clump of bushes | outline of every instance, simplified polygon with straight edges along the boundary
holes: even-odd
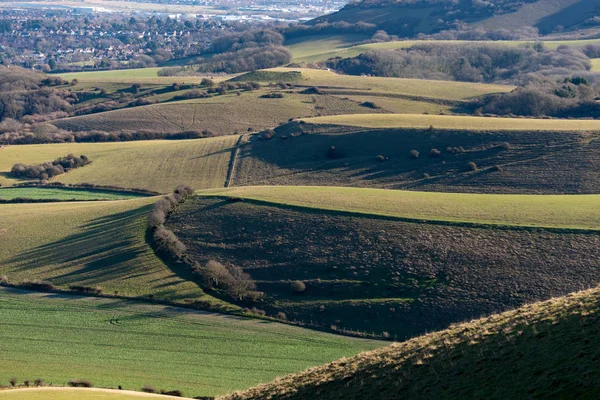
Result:
[[[478,169],[478,167],[476,163],[474,162],[469,162],[468,161],[467,166],[470,171],[477,171]]]
[[[410,157],[414,159],[418,159],[420,155],[420,153],[416,150],[410,150],[409,155]]]
[[[97,295],[101,295],[104,291],[103,287],[97,286],[93,287],[81,285],[70,285],[69,288],[72,291],[81,293]]]
[[[196,268],[195,273],[201,276],[207,289],[224,289],[229,296],[239,301],[248,300],[255,301],[262,297],[262,293],[256,291],[256,284],[249,274],[246,273],[239,267],[231,265],[224,265],[221,263],[213,260],[209,260],[204,267]]]
[[[375,161],[381,162],[385,161],[386,157],[385,159],[385,156],[381,155],[377,155],[375,159],[377,160]]]
[[[180,260],[184,257],[186,251],[186,247],[176,236],[172,231],[164,227],[168,215],[173,212],[174,208],[194,193],[194,191],[189,185],[180,185],[170,194],[159,200],[155,203],[152,211],[147,218],[147,226],[152,232],[152,238],[157,251],[164,253],[175,259]]]
[[[80,387],[89,388],[93,387],[93,385],[90,381],[81,379],[74,379],[68,382],[68,384],[69,386],[74,387]]]
[[[282,98],[284,97],[283,93],[277,92],[273,93],[268,93],[261,96],[259,97],[264,98]]]
[[[27,280],[20,283],[19,287],[30,290],[37,291],[54,291],[58,288],[52,283],[48,281],[38,280]]]
[[[27,165],[20,163],[14,165],[11,170],[11,176],[16,178],[33,179],[46,180],[54,176],[62,174],[70,170],[88,165],[91,161],[84,155],[78,157],[70,154],[65,157],[60,157],[53,161],[46,162],[39,165]]]
[[[430,150],[429,155],[430,158],[439,158],[441,156],[441,152],[437,149],[434,148]]]
[[[379,107],[373,102],[369,101],[365,101],[365,102],[360,103],[360,106],[367,108],[374,109],[379,109]]]

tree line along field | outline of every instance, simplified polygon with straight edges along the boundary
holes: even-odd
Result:
[[[600,356],[597,345],[599,290],[595,289],[525,306],[519,309],[461,324],[454,325],[447,329],[319,367],[241,392],[221,397],[220,400],[304,399],[308,398],[361,400],[374,398],[383,399],[443,398],[450,399],[479,398],[528,398],[534,393],[543,398],[594,398],[600,389],[595,360]]]
[[[92,161],[89,165],[55,177],[54,180],[68,184],[87,183],[116,186],[127,188],[141,188],[166,193],[178,184],[186,183],[196,188],[212,188],[224,186],[233,148],[238,140],[237,135],[212,138],[178,141],[167,141],[163,140],[114,143],[76,143],[33,145],[12,145],[5,148],[0,159],[0,185],[8,185],[20,182],[10,176],[9,171],[15,163],[38,164],[71,153],[79,155],[84,154]]]
[[[361,215],[392,217],[417,221],[425,221],[521,227],[587,230],[594,231],[600,230],[600,195],[514,195],[425,192],[342,187],[251,186],[209,190],[197,192],[202,196],[233,197],[256,201],[260,204],[269,204],[321,210],[338,211]]]
[[[206,294],[181,271],[173,271],[158,258],[145,240],[146,230],[146,217],[155,198],[140,198],[142,199],[100,202],[51,203],[35,204],[0,204],[0,276],[5,276],[13,283],[29,280],[48,280],[60,287],[67,288],[71,285],[101,286],[106,293],[132,297],[153,295],[161,300],[182,301],[187,298],[219,302]]]
[[[268,140],[260,136],[251,138],[240,146],[232,181],[235,186],[346,186],[442,192],[537,194],[599,194],[600,165],[597,155],[599,142],[597,133],[575,131],[498,130],[450,129],[441,129],[439,122],[431,128],[401,128],[379,129],[336,125],[314,124],[293,122],[275,129],[275,135]],[[445,116],[424,116],[438,118],[442,122],[453,118]],[[508,119],[488,119],[500,125]],[[531,124],[531,120],[515,120],[525,124]]]
[[[2,382],[15,377],[21,382],[26,379],[42,378],[47,384],[64,385],[72,379],[87,379],[97,386],[139,390],[146,385],[165,390],[180,390],[187,396],[216,396],[271,380],[277,376],[300,371],[313,366],[382,346],[385,342],[348,338],[265,321],[239,318],[117,299],[96,298],[27,292],[0,288],[0,313],[2,317],[0,352],[3,356]],[[12,392],[6,392],[8,399],[18,398]],[[4,398],[4,392],[0,392],[0,398]]]
[[[591,287],[600,283],[600,274],[596,268],[600,238],[595,230],[576,231],[512,227],[481,226],[450,221],[442,224],[421,219],[404,220],[367,213],[331,211],[337,201],[341,209],[351,209],[349,203],[362,202],[367,209],[373,199],[373,209],[394,201],[393,194],[375,201],[375,193],[362,197],[359,189],[339,191],[335,196],[326,196],[327,189],[302,192],[304,188],[290,188],[288,202],[298,204],[298,198],[324,202],[322,208],[290,206],[284,202],[230,201],[231,197],[200,197],[185,202],[170,218],[167,225],[187,247],[189,256],[201,265],[211,260],[240,267],[252,277],[266,297],[255,305],[272,316],[282,311],[288,319],[315,324],[335,330],[378,334],[401,340],[444,328],[450,324],[507,310],[525,304]],[[442,213],[461,209],[486,220],[499,211],[493,197],[477,197],[481,201],[490,199],[492,204],[468,208],[477,200],[447,201],[439,199],[432,203],[425,200],[424,205],[439,206]],[[535,204],[550,218],[568,208],[554,208],[544,203],[544,195],[526,208],[535,216]],[[306,289],[299,294],[291,284],[296,281],[304,282]],[[410,203],[402,202],[400,193],[398,209],[411,208]],[[514,206],[505,208],[505,216],[509,218]],[[524,215],[516,212],[515,221]],[[418,209],[416,198],[412,207]]]
[[[0,189],[0,200],[30,199],[39,200],[56,200],[65,201],[74,200],[79,201],[102,200],[120,200],[133,199],[146,196],[136,193],[89,189],[50,187],[10,187]]]

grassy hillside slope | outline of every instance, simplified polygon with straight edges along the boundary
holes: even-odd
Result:
[[[341,357],[354,355],[361,351],[379,347],[384,343],[341,337],[275,323],[121,300],[47,294],[0,289],[0,317],[4,322],[0,327],[2,363],[0,367],[0,381],[7,382],[13,376],[19,381],[41,377],[48,383],[64,386],[70,379],[86,379],[101,387],[116,387],[120,385],[126,389],[139,390],[146,384],[158,389],[181,390],[188,396],[214,396],[267,381],[283,374],[300,371],[309,367]]]
[[[502,29],[515,30],[533,25],[543,34],[548,34],[561,29],[571,31],[587,27],[586,21],[599,14],[598,4],[593,0],[529,0],[525,1],[509,0],[497,1],[493,3],[477,3],[465,0],[450,2],[439,2],[417,1],[408,3],[399,1],[374,1],[367,0],[347,5],[339,11],[316,19],[309,23],[313,24],[323,22],[345,22],[354,23],[363,22],[373,24],[379,29],[404,37],[414,37],[420,33],[431,34],[447,29],[456,19],[474,27],[484,27],[490,29]]]
[[[376,115],[355,114],[349,115],[327,116],[303,119],[306,123],[315,124],[341,125],[374,128],[425,128],[432,127],[436,129],[455,129],[481,131],[502,131],[506,130],[521,131],[589,131],[600,132],[600,121],[596,120],[534,119],[476,117],[472,116],[425,115],[415,114],[386,114]]]
[[[343,194],[356,196],[366,206],[377,196],[361,197],[359,192],[341,191],[320,209],[296,207],[282,204],[247,201],[230,201],[226,198],[200,198],[189,201],[170,218],[168,225],[186,245],[190,256],[202,265],[211,259],[240,266],[257,281],[258,289],[266,293],[266,298],[255,306],[272,315],[282,311],[291,320],[315,323],[336,330],[348,330],[380,334],[386,332],[393,338],[404,339],[446,327],[452,323],[510,309],[528,302],[541,300],[600,284],[600,272],[597,267],[600,237],[596,232],[577,233],[536,229],[513,229],[454,224],[425,223],[421,220],[405,221],[373,215],[332,211],[335,199],[348,203]],[[302,196],[302,188],[294,188],[298,198],[320,198],[318,191],[308,191]],[[304,281],[307,290],[300,294],[294,292],[291,283],[296,280]],[[552,208],[540,202],[541,214],[552,215]],[[384,197],[372,207],[395,201],[392,196]],[[440,200],[443,210],[451,214],[453,206]]]
[[[567,229],[600,230],[600,195],[512,195],[417,192],[375,189],[328,187],[264,186],[266,187],[240,187],[203,191],[197,192],[203,196],[228,196],[277,204],[371,215],[388,216],[421,221],[459,222],[488,225],[539,227]]]
[[[158,259],[145,240],[146,226],[146,216],[155,198],[105,202],[52,203],[36,204],[0,204],[0,274],[15,282],[38,279],[49,280],[62,287],[73,285],[101,286],[109,293],[116,292],[125,296],[145,296],[153,294],[159,298],[178,301],[188,298],[213,298],[204,295],[197,285],[188,281],[185,275],[179,276]]]
[[[179,184],[189,184],[196,188],[207,188],[222,187],[225,182],[232,150],[238,139],[237,135],[222,137],[180,141],[143,141],[116,143],[80,143],[6,146],[0,159],[0,184],[5,185],[18,182],[10,177],[9,171],[15,163],[37,164],[73,153],[77,155],[84,154],[93,162],[89,165],[71,171],[52,180],[67,183],[89,183],[130,188],[142,188],[166,193]]]
[[[544,302],[452,327],[446,330],[339,361],[280,379],[266,385],[221,398],[222,400],[301,399],[311,398],[360,400],[371,399],[387,400],[396,399],[470,399],[493,398],[511,399],[524,398],[571,398],[594,399],[600,391],[600,373],[597,367],[600,349],[596,344],[599,338],[600,324],[599,312],[600,290],[593,289]]]
[[[57,74],[62,78],[69,81],[76,79],[81,83],[95,83],[102,84],[108,82],[134,84],[132,83],[155,84],[162,84],[169,85],[175,82],[180,83],[184,83],[199,84],[203,77],[201,76],[159,76],[158,71],[162,68],[156,67],[154,68],[142,68],[119,70],[98,71],[69,73]],[[210,78],[217,82],[230,78],[230,76],[224,75],[218,75]]]
[[[235,186],[278,185],[345,186],[453,192],[541,194],[600,194],[600,167],[598,134],[585,131],[537,131],[536,120],[438,116],[417,116],[413,118],[393,115],[391,119],[394,124],[401,119],[408,125],[416,125],[420,121],[422,128],[373,129],[348,126],[292,123],[276,129],[277,134],[270,140],[253,139],[241,146],[234,176]],[[577,127],[577,121],[549,121],[539,121],[547,129]],[[441,124],[450,122],[465,129],[443,129]],[[488,130],[474,130],[476,123],[496,128]],[[352,117],[336,119],[337,123],[352,123]],[[519,126],[527,127],[534,130],[512,130]],[[378,115],[373,115],[371,121],[377,122]],[[365,118],[360,117],[362,124],[368,124]],[[434,130],[427,128],[433,122]]]

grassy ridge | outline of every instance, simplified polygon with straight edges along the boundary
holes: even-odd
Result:
[[[81,72],[58,74],[61,78],[69,81],[76,79],[81,83],[95,83],[102,84],[107,82],[118,83],[128,83],[163,84],[168,85],[175,82],[180,83],[184,83],[199,84],[203,77],[201,76],[159,76],[158,71],[162,68],[156,67],[154,68],[145,68],[101,71]],[[220,75],[212,78],[216,83],[227,79],[231,76],[224,75]]]
[[[153,294],[160,298],[177,301],[187,298],[213,298],[204,294],[197,285],[174,273],[156,257],[153,251],[145,242],[146,216],[155,197],[142,199],[104,202],[51,203],[37,204],[14,204],[0,205],[0,275],[5,275],[15,282],[31,279],[45,279],[63,287],[74,284],[100,285],[109,293],[116,291],[125,296],[141,296]]]
[[[133,193],[86,189],[71,189],[55,187],[14,187],[0,189],[0,199],[9,200],[19,198],[49,200],[76,200],[80,201],[91,200],[119,200],[132,199],[141,197],[145,197],[144,195]]]
[[[181,141],[144,141],[117,143],[78,143],[39,145],[15,145],[4,148],[0,161],[0,184],[4,185],[18,182],[10,177],[9,172],[15,163],[36,164],[55,159],[70,153],[83,154],[89,157],[92,163],[85,167],[76,169],[52,179],[66,183],[90,183],[130,188],[135,187],[166,193],[178,184],[185,183],[197,188],[223,187],[225,181],[232,149],[238,139],[237,135],[213,138]]]
[[[203,191],[198,191],[200,195],[232,196],[274,203],[322,209],[406,218],[410,219],[515,226],[600,230],[600,195],[504,195],[416,192],[375,189],[328,187],[287,187],[265,186],[263,187],[240,187]]]
[[[340,125],[376,128],[428,128],[432,126],[436,129],[455,129],[479,131],[484,130],[492,130],[497,131],[508,130],[549,131],[600,131],[600,121],[594,120],[521,119],[509,118],[494,118],[467,116],[452,116],[409,114],[384,114],[374,115],[354,114],[347,115],[328,116],[304,119],[305,123]]]
[[[115,387],[120,384],[126,389],[139,390],[145,383],[161,389],[179,389],[189,396],[222,394],[270,380],[279,375],[300,371],[309,367],[366,350],[379,347],[384,343],[342,337],[269,322],[238,318],[120,300],[41,294],[4,289],[0,289],[0,317],[4,322],[0,328],[0,352],[3,362],[0,368],[0,380],[7,382],[12,376],[20,380],[41,377],[55,385],[64,384],[71,379],[87,379],[102,387]]]
[[[302,399],[308,398],[361,400],[434,399],[480,399],[484,398],[511,399],[536,397],[543,398],[595,398],[600,390],[596,360],[600,355],[600,348],[596,344],[599,338],[600,320],[599,316],[600,290],[593,289],[521,308],[468,323],[453,326],[446,330],[339,361],[298,374],[289,376],[250,390],[221,398],[221,400]]]
[[[277,71],[281,72],[300,71],[304,77],[303,84],[311,86],[319,86],[358,91],[365,95],[376,93],[398,94],[436,99],[453,100],[462,100],[490,93],[505,92],[512,90],[512,86],[488,84],[412,79],[372,77],[363,77],[337,74],[331,71],[301,68],[273,68],[265,71]]]

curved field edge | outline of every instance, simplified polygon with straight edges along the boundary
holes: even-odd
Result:
[[[485,225],[528,228],[540,228],[600,231],[600,195],[513,195],[419,192],[379,189],[307,186],[253,186],[201,191],[196,192],[201,196],[235,197],[272,204],[353,213],[374,216],[390,217],[414,221],[423,221],[458,224]]]
[[[20,204],[0,204],[0,275],[6,276],[10,282],[18,283],[27,280],[48,280],[62,289],[72,285],[101,286],[107,294],[131,297],[154,296],[158,299],[177,302],[189,299],[200,299],[222,303],[206,294],[181,271],[172,270],[159,259],[146,241],[146,218],[156,197],[138,199],[100,202],[75,202]]]
[[[502,131],[506,130],[515,131],[563,131],[567,132],[582,131],[600,131],[600,121],[596,120],[535,119],[531,118],[498,118],[467,116],[430,115],[414,114],[353,114],[347,115],[327,116],[301,119],[306,123],[311,124],[351,126],[370,128],[415,128],[454,129],[477,131]]]
[[[0,327],[2,363],[0,367],[0,380],[7,382],[14,376],[19,382],[41,378],[54,385],[65,385],[72,379],[85,379],[100,387],[120,387],[139,391],[145,384],[163,390],[181,390],[185,396],[214,396],[245,388],[342,357],[355,355],[362,351],[380,347],[386,343],[333,335],[278,323],[127,300],[31,292],[0,287],[0,316],[4,322]]]
[[[13,389],[5,390],[0,390],[0,399],[7,400],[30,400],[34,395],[36,400],[71,400],[75,399],[82,400],[119,400],[138,399],[142,398],[149,399],[174,399],[171,396],[124,390],[96,388],[74,388],[52,387],[44,387],[40,388]]]
[[[448,329],[336,362],[282,378],[269,384],[220,398],[220,400],[301,399],[307,398],[332,399],[396,399],[425,398],[429,399],[528,398],[534,393],[541,398],[595,398],[600,388],[596,361],[600,354],[600,348],[596,345],[598,338],[600,290],[596,288],[524,307],[470,322],[452,326]]]

